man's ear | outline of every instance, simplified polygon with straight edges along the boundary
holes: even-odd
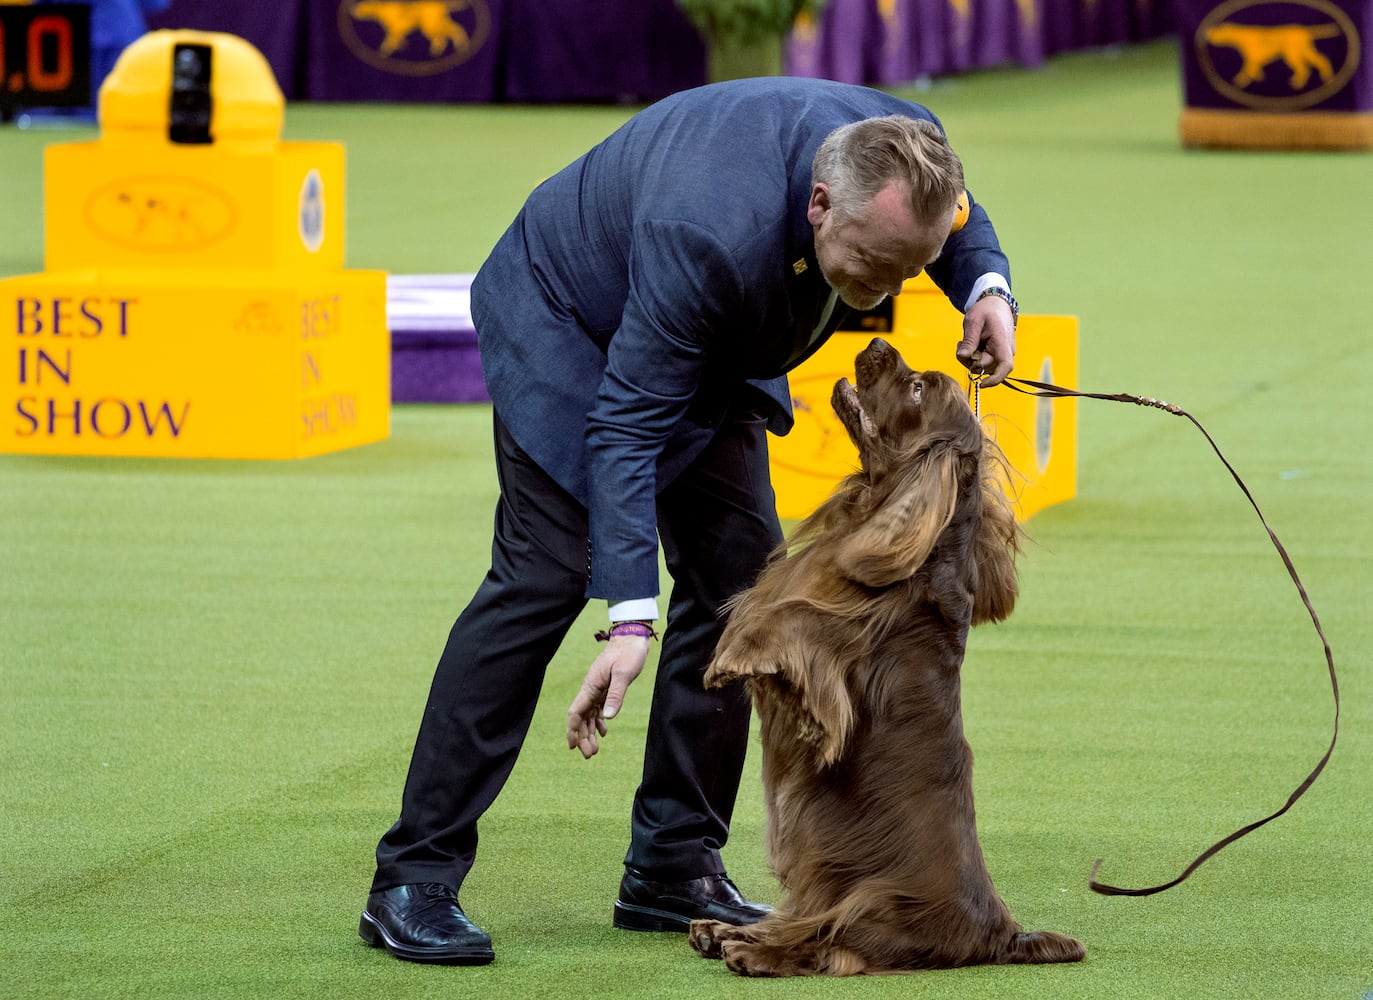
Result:
[[[812,188],[807,214],[808,220],[813,226],[819,226],[832,208],[830,201],[828,185],[821,183],[815,183]]]

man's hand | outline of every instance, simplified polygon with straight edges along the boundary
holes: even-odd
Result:
[[[622,635],[609,638],[605,648],[591,665],[581,688],[567,712],[567,740],[570,749],[578,749],[586,760],[596,754],[599,748],[598,736],[607,735],[606,720],[613,719],[622,706],[628,687],[641,673],[648,655],[649,641],[647,637]]]
[[[955,352],[958,361],[973,372],[986,372],[988,377],[980,383],[985,388],[1001,383],[1013,369],[1015,348],[1015,323],[1009,304],[998,296],[989,295],[978,301],[966,312],[963,323],[964,335]]]

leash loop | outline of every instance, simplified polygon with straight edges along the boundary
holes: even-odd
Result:
[[[981,417],[980,410],[980,384],[986,376],[985,371],[974,372],[970,370],[968,375],[970,384],[969,390],[971,403],[976,419],[980,422]]]
[[[1127,888],[1099,882],[1096,877],[1103,860],[1097,858],[1089,877],[1089,887],[1101,895],[1147,896],[1172,888],[1186,879],[1207,860],[1225,847],[1286,813],[1312,785],[1332,758],[1339,732],[1341,702],[1337,674],[1330,644],[1305,588],[1286,549],[1268,523],[1251,492],[1209,433],[1193,415],[1178,406],[1156,399],[1123,393],[1109,394],[1084,392],[1037,381],[1007,377],[1003,382],[1009,389],[1025,394],[1045,398],[1079,397],[1131,403],[1162,410],[1174,415],[1186,417],[1204,437],[1249,502],[1279,555],[1308,613],[1322,645],[1330,679],[1334,705],[1333,731],[1329,745],[1313,769],[1275,812],[1240,828],[1213,844],[1199,855],[1175,878],[1165,883],[1141,888]]]

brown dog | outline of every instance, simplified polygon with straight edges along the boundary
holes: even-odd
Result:
[[[970,625],[1006,618],[1018,593],[1014,561],[1019,531],[1001,485],[1004,457],[982,430],[957,382],[940,372],[913,372],[892,346],[877,338],[856,358],[856,390],[843,379],[834,387],[833,407],[859,450],[861,465],[799,529],[752,589],[738,598],[705,682],[713,686],[745,678],[760,718],[769,858],[786,896],[774,913],[752,927],[695,920],[688,935],[696,951],[748,976],[847,975],[970,965],[1078,961],[1086,954],[1080,942],[1052,932],[1023,933],[992,885],[977,839],[971,781],[972,755],[962,731],[959,674]]]

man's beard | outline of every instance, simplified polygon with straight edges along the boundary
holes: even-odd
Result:
[[[875,308],[888,297],[886,293],[858,287],[852,283],[843,285],[836,284],[821,265],[821,272],[822,276],[831,289],[836,291],[839,299],[846,306],[857,311],[866,311]]]
[[[859,311],[867,311],[875,308],[888,297],[886,293],[873,292],[866,290],[860,291],[850,286],[837,289],[840,300],[849,308]]]

